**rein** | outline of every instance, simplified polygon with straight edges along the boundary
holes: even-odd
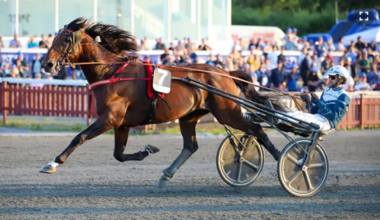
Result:
[[[214,74],[230,78],[235,79],[239,81],[241,81],[257,87],[265,89],[270,91],[277,92],[281,93],[285,95],[289,95],[292,98],[296,105],[299,110],[304,110],[304,109],[297,101],[295,96],[301,96],[298,94],[293,94],[285,92],[272,89],[258,85],[254,84],[251,82],[238,78],[233,76],[229,76],[219,73],[213,71],[199,70],[190,68],[174,66],[170,66],[173,67],[178,68],[185,69],[193,71],[203,72],[211,74]]]
[[[90,84],[89,87],[91,89],[97,86],[101,85],[108,84],[116,82],[124,81],[141,80],[150,80],[150,78],[115,78],[123,69],[127,67],[130,62],[129,60],[126,62],[115,62],[115,64],[118,63],[123,63],[125,64],[121,66],[110,79],[102,80],[95,82]],[[92,62],[88,62],[88,66],[90,63]]]
[[[68,29],[67,25],[65,25],[64,28],[59,31],[59,34],[64,33],[67,37],[69,45],[68,46],[65,53],[58,50],[55,47],[51,48],[55,50],[61,55],[61,59],[58,62],[57,68],[67,65],[71,64],[67,57],[71,54],[74,55],[74,48],[77,44],[80,50],[81,42],[80,44],[81,38],[81,34],[80,30],[72,31]],[[119,74],[124,68],[128,66],[130,59],[126,62],[114,62],[110,63],[104,62],[92,62],[72,63],[78,65],[93,65],[98,64],[102,65],[109,64],[123,64],[115,73],[110,79],[102,80],[95,82],[90,84],[90,89],[96,86],[106,84],[122,81],[141,80],[151,80],[147,78],[115,78],[115,76]],[[280,91],[254,84],[253,83],[233,76],[227,75],[212,71],[202,70],[195,69],[182,66],[172,66],[170,67],[181,69],[193,71],[219,75],[219,76],[228,77],[260,88],[265,89],[270,91],[279,92],[285,95],[289,95],[293,100],[299,110],[304,110],[304,108],[300,105],[296,99],[295,94]],[[141,63],[142,65],[157,66],[157,64]],[[62,62],[66,60],[67,61],[65,64]]]
[[[296,96],[300,96],[300,94],[294,94],[277,90],[271,89],[263,86],[257,85],[253,83],[233,76],[227,75],[212,71],[193,69],[194,68],[189,68],[182,66],[170,66],[170,67],[179,69],[183,69],[192,71],[201,72],[218,75],[221,76],[237,80],[251,85],[257,87],[271,91],[281,93],[284,95],[287,95],[291,97],[299,110],[304,110],[304,108],[299,103],[296,99],[297,99]],[[113,64],[124,64],[121,68],[120,67],[114,76],[111,79],[107,80],[103,80],[90,84],[90,88],[92,88],[96,86],[115,82],[123,81],[138,80],[138,79],[143,80],[150,80],[147,78],[114,78],[117,74],[129,64],[129,60],[128,62],[90,62],[74,63],[72,64],[79,65],[94,65],[98,64],[102,65]],[[140,63],[138,64],[153,66],[157,66],[157,64],[144,63]],[[312,94],[310,93],[302,93],[305,94]]]

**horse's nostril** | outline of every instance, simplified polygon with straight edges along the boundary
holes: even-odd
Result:
[[[47,63],[44,65],[44,68],[46,72],[50,72],[54,66],[55,65],[51,62]]]
[[[51,62],[50,62],[46,64],[45,67],[50,69],[51,68],[55,65]]]

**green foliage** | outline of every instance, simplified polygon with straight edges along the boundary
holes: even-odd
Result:
[[[300,10],[305,10],[312,13],[317,12],[330,8],[335,9],[335,0],[232,0],[233,7],[245,8],[260,9],[260,10],[269,7],[274,10],[281,11],[287,11],[296,12]],[[363,1],[353,0],[337,0],[338,6],[339,11],[344,13],[352,10],[373,8],[380,11],[380,5],[378,0],[367,0]]]
[[[335,23],[335,15],[333,9],[326,9],[318,13],[311,13],[306,10],[300,10],[296,12],[286,11],[276,11],[265,8],[263,10],[248,8],[241,9],[234,7],[232,13],[232,24],[237,25],[246,25],[269,26],[277,26],[285,32],[288,27],[296,27],[298,30],[298,35],[302,36],[309,33],[324,33],[328,32]],[[339,18],[343,18],[345,15],[340,13]]]
[[[232,25],[246,25],[269,26],[277,26],[285,32],[288,27],[296,27],[298,30],[298,35],[301,36],[311,33],[326,33],[332,28],[335,23],[335,0],[232,0]],[[355,0],[338,0],[338,20],[346,19],[350,10],[374,8],[375,9],[380,10],[380,4],[374,0],[359,1]]]
[[[31,123],[31,130],[39,131],[43,130],[42,125],[37,123],[33,123],[32,125]]]

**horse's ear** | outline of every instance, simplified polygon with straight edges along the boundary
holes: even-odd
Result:
[[[75,23],[78,24],[82,24],[86,23],[87,19],[86,19],[82,18],[84,19],[80,19]]]
[[[87,21],[87,20],[88,19],[82,19],[78,21],[75,23],[81,26],[81,28],[87,27],[85,26],[88,26]]]

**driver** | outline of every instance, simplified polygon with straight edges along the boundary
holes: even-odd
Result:
[[[300,111],[285,112],[288,115],[306,122],[318,124],[320,126],[320,130],[325,131],[329,130],[336,127],[336,126],[342,119],[348,110],[350,105],[350,99],[343,88],[343,85],[346,84],[347,80],[349,76],[347,69],[339,65],[335,65],[329,69],[326,73],[329,77],[329,82],[328,84],[329,88],[323,91],[320,100],[315,93],[311,93],[311,113],[307,113]],[[266,100],[265,105],[270,108],[274,110],[273,106],[269,100]],[[301,95],[301,99],[305,101],[309,99],[309,95],[303,94],[305,95]],[[277,120],[272,116],[268,116],[269,121],[275,122]],[[276,114],[280,118],[284,116]],[[277,123],[281,123],[281,119],[279,119]],[[293,120],[289,118],[289,120]]]

